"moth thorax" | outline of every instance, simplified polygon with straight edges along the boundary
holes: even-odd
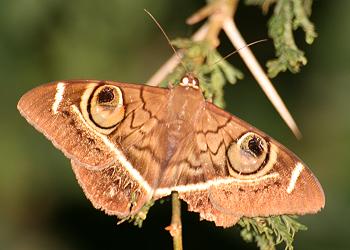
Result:
[[[232,143],[228,149],[227,154],[230,165],[233,171],[239,174],[245,175],[254,174],[264,167],[267,161],[269,150],[269,146],[265,139],[259,135],[252,132],[248,132],[243,135],[234,143]]]
[[[89,105],[89,111],[91,119],[98,127],[107,129],[116,126],[124,117],[125,110],[123,104],[123,98],[121,90],[117,87],[112,85],[105,85],[97,88],[93,93],[90,100]]]

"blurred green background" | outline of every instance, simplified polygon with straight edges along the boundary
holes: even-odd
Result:
[[[130,1],[112,0],[108,1],[16,0],[0,0],[0,60],[1,94],[0,151],[1,156],[0,179],[0,249],[123,249],[127,248],[158,249],[172,249],[171,238],[163,228],[169,224],[171,215],[169,199],[153,207],[141,230],[127,223],[117,226],[116,219],[94,209],[79,187],[71,170],[69,160],[20,116],[16,108],[17,101],[24,92],[40,84],[54,80],[79,78],[94,79],[108,79],[127,82],[145,82],[172,53],[163,36],[143,10],[145,8],[152,12],[172,38],[190,35],[195,29],[184,25],[185,18],[206,3],[202,0],[193,1],[183,0],[174,1],[154,0]],[[320,214],[300,217],[300,221],[308,226],[310,230],[296,234],[295,249],[350,249],[349,238],[350,212],[350,145],[350,1],[315,1],[311,19],[315,23],[319,37],[312,46],[305,45],[301,30],[296,33],[298,45],[306,51],[309,62],[299,74],[283,73],[273,81],[300,127],[304,136],[301,141],[296,140],[271,105],[238,56],[228,59],[245,73],[245,79],[234,86],[227,86],[225,91],[228,110],[266,132],[293,150],[307,163],[323,185],[326,195],[326,207]],[[183,216],[184,222],[184,249],[256,249],[255,244],[247,244],[241,239],[237,228],[225,230],[214,227],[213,223],[198,220],[198,214],[185,212]],[[260,9],[240,4],[236,18],[239,28],[248,42],[267,37],[266,24],[268,17],[263,16]],[[261,63],[273,57],[273,47],[271,41],[252,47]],[[226,38],[222,36],[222,54],[233,50]]]

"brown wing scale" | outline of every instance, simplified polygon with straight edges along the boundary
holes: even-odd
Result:
[[[167,108],[166,103],[166,95],[161,95],[157,92],[146,91],[140,90],[139,101],[130,100],[130,105],[127,106],[126,115],[122,123],[109,135],[109,139],[119,145],[126,157],[131,163],[149,183],[154,188],[157,184],[160,173],[161,165],[164,160],[166,148],[165,146],[160,146],[160,142],[166,142],[166,127],[165,120]]]
[[[64,152],[67,157],[77,161],[88,167],[96,167],[103,168],[108,166],[115,161],[113,154],[98,137],[85,128],[84,124],[81,123],[76,115],[72,111],[72,105],[78,107],[83,94],[90,82],[88,81],[79,81],[75,82],[71,81],[64,90],[63,99],[59,106],[57,113],[54,113],[52,107],[56,97],[58,83],[56,82],[38,87],[26,93],[20,100],[18,104],[18,108],[22,115],[38,130],[43,133],[46,137],[52,141],[55,146]]]
[[[151,194],[141,185],[139,181],[135,180],[124,167],[117,163],[99,171],[90,170],[74,161],[71,161],[72,167],[78,181],[87,197],[96,208],[104,210],[108,215],[115,215],[121,218],[126,217],[137,212],[145,203],[151,199]]]
[[[72,166],[78,180],[86,195],[96,207],[101,208],[110,214],[114,214],[122,217],[137,212],[146,202],[152,198],[153,189],[157,182],[159,173],[160,155],[156,158],[154,153],[150,154],[158,143],[157,139],[165,129],[162,122],[168,90],[139,85],[118,83],[109,81],[69,81],[67,82],[56,82],[38,87],[30,91],[23,96],[18,104],[18,108],[23,116],[49,139],[72,160]],[[117,92],[113,92],[112,97],[120,90],[122,94],[122,103],[125,110],[123,119],[113,128],[100,128],[92,119],[89,109],[95,92],[104,86],[116,87]],[[58,105],[53,104],[58,100],[57,94],[59,89],[61,85],[61,95]],[[105,102],[110,96],[106,96],[99,96]],[[149,147],[148,151],[138,147]]]

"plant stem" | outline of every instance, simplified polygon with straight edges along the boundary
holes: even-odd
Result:
[[[250,71],[273,105],[282,118],[298,139],[302,137],[301,133],[297,125],[292,116],[285,105],[282,99],[278,94],[272,83],[262,68],[254,55],[243,38],[234,21],[233,18],[227,18],[223,24],[223,28],[226,34],[234,46],[238,51],[239,55],[240,55]]]
[[[154,86],[158,86],[163,79],[174,70],[176,66],[180,63],[177,56],[174,54],[168,61],[163,64],[151,78],[147,81],[147,85]],[[204,39],[206,35],[208,29],[208,25],[205,24],[199,29],[195,33],[191,38],[195,41],[199,41]],[[180,52],[179,50],[180,55],[182,54],[181,50]]]
[[[176,250],[181,250],[183,249],[182,240],[182,232],[181,211],[181,202],[180,200],[177,192],[173,192],[172,195],[172,214],[171,225],[166,228],[169,232],[173,238],[173,249]]]
[[[301,138],[301,134],[293,118],[264,71],[247,45],[235,24],[233,18],[237,8],[238,0],[214,0],[193,14],[186,22],[190,25],[197,23],[203,19],[208,18],[207,22],[196,34],[194,38],[195,41],[204,40],[208,40],[211,45],[215,48],[219,45],[219,33],[223,28],[232,43],[236,48],[251,72],[273,105],[297,138]],[[174,55],[154,74],[148,82],[149,85],[156,86],[176,67],[179,62],[177,57]],[[266,1],[267,5],[270,1]]]

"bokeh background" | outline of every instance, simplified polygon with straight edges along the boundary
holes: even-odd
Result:
[[[20,116],[16,108],[17,101],[24,92],[40,84],[54,80],[79,78],[94,79],[110,79],[127,82],[144,83],[172,53],[163,36],[143,10],[145,8],[152,12],[172,38],[191,35],[196,28],[185,26],[184,19],[206,3],[202,0],[193,1],[183,0],[174,1],[154,0],[130,1],[112,0],[108,1],[78,0],[74,1],[44,0],[0,0],[0,110],[1,114],[0,131],[0,249],[172,249],[171,238],[164,229],[170,222],[171,213],[169,200],[153,207],[141,230],[127,223],[117,226],[116,219],[94,209],[79,187],[71,170],[69,160]],[[313,46],[305,45],[302,31],[296,32],[298,45],[306,51],[309,62],[299,74],[283,73],[273,81],[300,127],[304,136],[301,141],[296,140],[271,105],[238,56],[228,59],[245,73],[245,78],[234,86],[227,86],[225,90],[228,110],[266,132],[293,150],[309,165],[324,187],[326,198],[326,207],[320,214],[300,217],[300,221],[308,226],[310,230],[296,234],[295,249],[349,249],[350,201],[350,25],[350,1],[315,1],[311,20],[316,24],[319,35]],[[247,244],[241,239],[237,228],[227,229],[215,228],[213,223],[198,220],[198,214],[186,212],[184,216],[184,249],[256,249],[255,244]],[[248,42],[265,38],[267,17],[263,16],[260,9],[240,4],[236,18],[238,26]],[[273,57],[273,47],[271,41],[252,47],[261,62]],[[225,54],[233,50],[223,34],[221,51]]]

